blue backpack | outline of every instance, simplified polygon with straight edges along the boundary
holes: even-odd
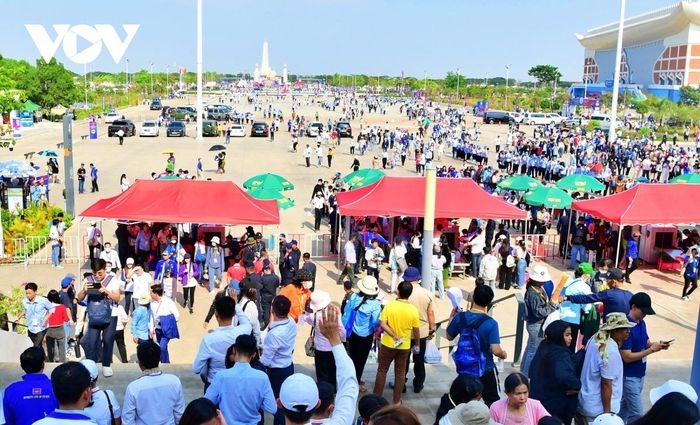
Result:
[[[478,329],[484,322],[490,318],[487,314],[483,314],[473,325],[466,325],[466,322],[462,324],[459,340],[457,345],[457,349],[453,354],[453,359],[455,363],[458,374],[466,373],[478,377],[482,377],[486,370],[486,357],[482,351]],[[464,322],[466,314],[462,313],[459,318]]]

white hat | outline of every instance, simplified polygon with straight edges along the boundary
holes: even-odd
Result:
[[[146,305],[150,304],[152,300],[150,295],[146,293],[144,293],[139,297],[138,302],[139,305]]]
[[[447,297],[451,302],[453,308],[461,308],[461,303],[463,299],[462,289],[452,286],[446,290]]]
[[[447,416],[451,425],[495,425],[496,423],[491,419],[488,406],[482,401],[473,400],[466,403],[460,404],[448,412]]]
[[[516,242],[522,241],[523,239],[523,237],[519,236],[518,235],[515,239]]]
[[[324,309],[330,304],[331,300],[330,293],[323,291],[317,290],[312,293],[310,300],[310,307],[313,312],[317,312]]]
[[[625,425],[624,421],[620,417],[613,413],[605,413],[596,417],[592,424],[593,425]]]
[[[214,244],[220,245],[220,238],[217,236],[213,236],[211,239],[211,243]]]
[[[531,269],[529,276],[531,280],[538,282],[547,282],[551,280],[551,278],[547,268],[543,265],[536,265]]]
[[[126,259],[126,263],[127,265],[130,264],[134,264],[134,259],[130,257]]]
[[[96,224],[96,221],[91,221],[89,222],[90,226],[96,226],[97,222]]]
[[[79,362],[88,370],[91,380],[93,381],[97,379],[98,375],[99,375],[98,370],[96,363],[92,360],[88,359],[84,359]]]
[[[694,403],[697,403],[698,396],[693,387],[686,383],[677,380],[671,379],[662,384],[661,386],[651,389],[649,395],[652,405],[656,403],[661,398],[671,392],[678,392],[684,395]]]
[[[372,276],[366,276],[357,282],[357,286],[361,293],[371,296],[377,295],[379,293],[379,289],[376,278]]]
[[[308,376],[300,373],[296,373],[286,378],[280,389],[279,396],[279,401],[285,409],[301,413],[305,413],[313,411],[317,406],[319,402],[318,388],[316,382]],[[298,408],[297,406],[306,406],[302,409]]]
[[[502,234],[500,235],[499,235],[497,239],[499,240],[506,239],[506,235]]]

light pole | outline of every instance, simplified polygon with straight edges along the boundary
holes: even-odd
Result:
[[[165,84],[165,95],[167,96],[169,84],[169,66],[170,65],[166,64]]]
[[[129,103],[129,89],[128,91],[129,85],[129,60],[127,57],[126,62],[126,74],[125,79],[126,81],[125,86],[125,90],[126,94],[127,106]]]
[[[460,74],[460,69],[458,66],[457,71],[457,102],[459,105],[459,92]]]
[[[203,106],[203,94],[202,79],[203,65],[202,63],[203,59],[202,14],[202,0],[197,0],[197,106],[197,115],[196,124],[197,131],[196,140],[200,141],[203,140],[203,128],[202,124]]]
[[[151,94],[151,98],[155,97],[154,96],[153,76],[153,65],[154,65],[151,61],[150,66],[150,82],[151,90],[150,88]]]
[[[608,138],[608,140],[611,145],[615,143],[616,135],[616,123],[620,81],[620,69],[622,49],[624,22],[626,0],[620,0],[620,15],[618,29],[618,35],[616,51],[612,99],[610,123]]]
[[[87,92],[88,88],[87,79],[87,64],[85,64],[84,67],[84,90],[85,102],[85,106],[86,110],[88,108],[87,103],[88,105],[88,96]]]
[[[508,108],[508,97],[509,77],[509,73],[511,65],[507,65],[505,66],[506,72],[506,81],[505,96],[505,100],[506,108]]]

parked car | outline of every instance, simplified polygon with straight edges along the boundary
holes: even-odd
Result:
[[[537,113],[531,112],[533,113],[526,113],[522,122],[529,125],[548,125],[548,124],[552,125],[557,124],[545,113]]]
[[[158,110],[162,108],[162,104],[160,99],[158,98],[156,98],[152,100],[150,104],[150,110]]]
[[[269,134],[269,127],[267,123],[263,122],[254,122],[251,127],[251,137],[267,137]]]
[[[182,137],[186,136],[186,127],[184,121],[173,121],[168,124],[166,131],[166,137],[177,136]]]
[[[522,123],[524,117],[522,113],[518,112],[508,112],[508,115],[510,115],[515,123]]]
[[[325,127],[323,123],[318,121],[313,121],[315,122],[311,122],[307,125],[307,129],[306,133],[308,137],[315,137],[322,133]]]
[[[513,118],[507,112],[501,111],[487,111],[483,117],[483,122],[490,124],[509,124],[513,122]]]
[[[159,128],[157,122],[152,120],[147,120],[149,121],[144,121],[141,125],[139,132],[139,137],[150,136],[155,137],[159,136]]]
[[[557,113],[548,113],[547,116],[551,121],[550,122],[551,125],[555,125],[559,124],[564,121],[565,118],[560,115]]]
[[[338,133],[340,137],[352,137],[352,130],[351,126],[349,122],[341,121],[336,124],[336,130]]]
[[[202,121],[202,135],[205,136],[210,136],[217,137],[220,135],[218,126],[218,122],[213,120],[206,120]]]
[[[178,107],[173,111],[171,111],[171,117],[176,120],[196,120],[197,112],[196,114],[196,109],[187,106],[183,107]]]
[[[232,124],[229,128],[229,133],[231,137],[243,137],[246,135],[245,126],[241,124]]]
[[[117,120],[121,118],[121,114],[119,114],[115,112],[109,112],[109,113],[105,115],[104,121],[106,124],[110,124]]]
[[[228,109],[217,107],[209,107],[207,113],[207,119],[210,120],[222,121],[223,120],[230,121],[232,118],[233,112]]]
[[[114,120],[108,127],[108,137],[118,136],[119,129],[123,131],[125,137],[134,136],[136,132],[136,128],[134,123],[130,120],[122,119]]]

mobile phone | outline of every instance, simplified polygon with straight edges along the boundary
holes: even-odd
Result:
[[[668,345],[674,342],[675,340],[676,339],[672,339],[668,341],[662,341],[662,344],[667,345]]]

